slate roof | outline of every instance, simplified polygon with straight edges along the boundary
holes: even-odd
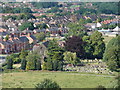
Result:
[[[29,36],[34,40],[36,40],[36,37],[32,35]]]
[[[24,42],[28,42],[30,40],[25,36],[23,36],[19,38],[20,40],[20,41]]]

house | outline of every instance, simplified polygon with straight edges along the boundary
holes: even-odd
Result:
[[[86,28],[91,29],[91,30],[96,28],[96,23],[87,23],[85,26]]]
[[[22,36],[18,38],[20,39],[19,40],[22,42],[23,46],[22,48],[26,50],[30,49],[29,48],[29,40],[26,36]]]
[[[37,44],[33,46],[33,52],[38,53],[36,54],[40,55],[42,60],[41,60],[43,64],[45,57],[47,57],[47,49],[49,41],[47,41],[40,44]]]
[[[27,39],[29,40],[29,44],[36,43],[36,39],[32,34],[31,36],[29,32],[27,36],[26,34]]]

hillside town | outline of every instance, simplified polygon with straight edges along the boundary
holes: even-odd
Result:
[[[15,88],[13,87],[22,88],[56,88],[98,88],[96,89],[102,88],[106,90],[106,88],[113,88],[115,89],[120,87],[117,83],[119,80],[115,79],[120,76],[116,73],[120,73],[120,47],[119,49],[120,41],[120,13],[117,8],[120,5],[116,2],[112,3],[108,2],[100,2],[102,3],[96,2],[30,2],[25,1],[21,2],[0,2],[0,66],[1,64],[0,70],[5,73],[3,76],[3,88]],[[102,82],[97,81],[101,78],[104,81]],[[59,85],[57,83],[50,81],[53,80],[57,81]],[[44,81],[40,83],[37,81],[42,81],[40,80],[44,79]],[[12,80],[10,76],[15,79]],[[80,77],[75,76],[79,75]],[[46,86],[43,84],[46,83]],[[81,83],[81,85],[78,84]]]
[[[106,29],[102,28],[102,26],[103,24],[108,25],[112,25],[116,24],[120,22],[119,17],[120,16],[114,15],[110,15],[102,14],[98,16],[96,15],[82,15],[78,14],[74,15],[63,15],[61,16],[49,15],[46,13],[45,12],[52,8],[44,9],[34,9],[34,7],[29,3],[19,4],[17,3],[13,4],[8,4],[10,3],[3,5],[2,4],[0,5],[6,7],[8,6],[12,8],[20,7],[23,5],[31,8],[32,12],[39,12],[37,13],[33,13],[33,16],[38,17],[45,15],[47,16],[43,18],[34,18],[36,19],[31,18],[27,20],[28,21],[34,23],[34,27],[42,23],[44,23],[46,24],[48,28],[44,29],[46,28],[30,30],[28,28],[23,31],[19,30],[18,26],[22,25],[22,23],[26,22],[26,20],[23,19],[19,20],[14,20],[11,18],[8,19],[4,21],[2,17],[7,16],[18,16],[21,14],[19,13],[15,14],[9,13],[1,13],[0,16],[2,16],[0,19],[1,19],[0,33],[1,37],[0,38],[0,54],[6,54],[18,52],[23,49],[28,50],[33,49],[30,46],[31,43],[35,45],[36,44],[36,40],[34,36],[37,33],[43,32],[45,33],[50,32],[51,36],[58,36],[59,33],[63,34],[67,33],[69,29],[67,26],[68,23],[73,23],[78,20],[80,19],[84,19],[85,20],[90,19],[92,23],[87,23],[85,24],[86,30],[89,33],[93,31],[97,30],[103,34],[103,35],[108,36],[115,37],[117,33],[118,34],[119,34],[120,28],[117,26],[112,29],[110,28]],[[73,7],[75,6],[73,5],[77,5],[77,3],[73,3],[73,4],[70,9],[66,3],[59,3],[63,5],[63,6],[58,9],[63,10],[63,12],[73,12],[80,9],[80,6]],[[99,22],[94,22],[99,18],[106,19],[106,20]],[[87,2],[86,7],[92,7],[92,3],[88,3]],[[5,38],[8,34],[9,36],[9,40],[5,40]],[[113,18],[111,20],[107,20],[108,16],[109,17]],[[98,29],[99,28],[101,29]]]

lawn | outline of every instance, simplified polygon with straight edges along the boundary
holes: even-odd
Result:
[[[26,72],[19,72],[7,73],[3,73],[2,78],[2,84],[3,88],[19,88],[17,87],[26,88],[34,88],[34,84],[35,85],[40,82],[43,81],[44,78],[48,78],[52,80],[57,82],[62,88],[94,88],[98,86],[98,85],[102,85],[106,87],[107,87],[108,84],[112,81],[113,81],[114,77],[107,77],[107,75],[103,75],[89,74],[74,73],[64,72],[55,72],[39,71],[30,71]]]
[[[106,36],[102,38],[104,38],[104,41],[106,44],[107,45],[109,41],[113,38],[115,37],[113,37]]]

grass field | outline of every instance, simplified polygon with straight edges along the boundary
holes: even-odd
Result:
[[[109,41],[113,38],[115,37],[109,37],[105,36],[104,38],[103,36],[105,44],[107,45]]]
[[[20,88],[18,87],[25,88],[34,88],[34,84],[35,85],[40,82],[44,80],[42,79],[48,78],[52,80],[57,82],[62,88],[94,88],[98,86],[98,85],[102,85],[106,87],[107,87],[108,84],[112,81],[113,81],[114,77],[110,77],[106,75],[102,75],[90,74],[72,73],[64,72],[55,72],[39,71],[30,71],[26,72],[21,72],[7,73],[3,73],[2,78],[2,84],[3,88]]]

